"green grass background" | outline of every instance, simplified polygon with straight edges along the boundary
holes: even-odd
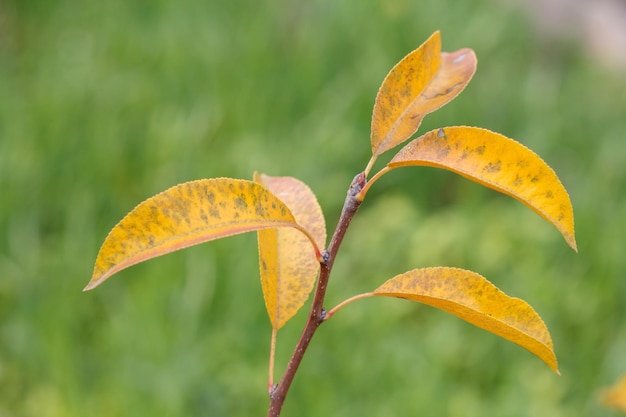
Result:
[[[93,292],[84,293],[99,246],[113,225],[140,201],[175,184],[193,179],[224,176],[250,179],[253,171],[299,177],[316,192],[332,231],[350,180],[370,159],[369,126],[374,96],[387,70],[439,28],[445,51],[473,47],[479,59],[478,71],[466,90],[455,100],[426,119],[420,131],[448,125],[475,125],[498,131],[531,147],[555,169],[570,193],[574,205],[579,253],[570,250],[555,229],[521,204],[446,171],[411,167],[389,174],[373,187],[345,240],[330,285],[327,308],[353,294],[371,290],[389,277],[416,267],[444,265],[468,268],[483,274],[507,293],[529,301],[550,327],[562,375],[556,376],[539,359],[522,349],[437,310],[400,300],[363,300],[341,311],[316,334],[285,405],[284,416],[616,416],[597,404],[598,391],[626,372],[626,208],[626,80],[618,72],[605,69],[583,54],[579,43],[541,38],[521,10],[493,1],[260,1],[140,0],[82,1],[10,0],[0,3],[0,416],[72,417],[99,416],[258,416],[267,413],[267,361],[270,330],[260,290],[254,233],[209,243],[129,268]],[[277,377],[281,374],[304,321],[304,310],[278,334]]]

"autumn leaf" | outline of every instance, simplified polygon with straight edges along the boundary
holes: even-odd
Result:
[[[521,346],[540,358],[552,369],[558,373],[557,359],[553,351],[553,345],[548,331],[542,319],[525,301],[508,296],[479,274],[462,269],[446,267],[435,267],[413,270],[396,276],[383,284],[369,295],[402,298],[426,304],[450,313],[468,322]]]
[[[320,266],[310,242],[300,231],[293,229],[281,228],[258,230],[258,235],[260,270],[262,289],[268,314],[273,327],[278,330],[304,305],[314,285]],[[324,216],[315,196],[308,186],[293,177],[273,177],[255,173],[254,181],[263,185],[286,205],[294,216],[297,223],[309,232],[319,247],[325,247],[326,233]]]
[[[570,246],[577,251],[574,230],[573,208],[568,193],[553,170],[535,153],[521,144],[500,134],[476,127],[449,127],[429,132],[405,145],[388,164],[389,169],[407,166],[430,166],[446,169],[457,173],[471,180],[508,195],[522,202],[556,227]]]
[[[284,227],[296,228],[309,237],[309,241],[315,246],[315,240],[297,224],[294,217],[285,204],[262,186],[250,181],[223,178],[193,181],[177,185],[141,203],[123,218],[110,232],[99,251],[91,280],[84,290],[91,290],[119,271],[143,261],[190,246],[212,240],[245,232],[267,228]],[[316,256],[321,257],[320,250],[315,248]]]
[[[619,411],[622,413],[626,414],[626,375],[625,375],[612,386],[601,391],[600,402],[605,406]]]
[[[374,105],[371,128],[371,138],[372,152],[375,157],[403,142],[416,132],[425,116],[452,100],[465,88],[476,70],[477,60],[473,50],[465,48],[452,53],[441,53],[441,34],[437,31],[423,44],[400,61],[389,73],[384,80],[378,92]]]

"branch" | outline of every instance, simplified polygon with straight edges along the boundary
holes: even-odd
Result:
[[[325,312],[323,308],[323,304],[331,271],[338,251],[350,223],[362,201],[356,198],[367,183],[365,173],[360,173],[353,180],[348,191],[340,217],[328,247],[324,254],[311,308],[308,319],[283,376],[280,382],[270,390],[270,406],[268,412],[268,417],[275,417],[279,416],[287,394],[299,366],[314,334],[325,318]]]

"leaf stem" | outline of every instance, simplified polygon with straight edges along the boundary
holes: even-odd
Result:
[[[268,379],[268,392],[271,394],[274,384],[274,373],[275,355],[275,351],[277,335],[277,328],[273,326],[272,330],[270,346],[269,364]]]
[[[359,201],[363,201],[367,192],[373,183],[377,181],[381,176],[393,169],[388,166],[386,166],[383,168],[374,175],[364,186],[356,197]]]
[[[307,322],[281,380],[270,392],[270,404],[267,417],[278,417],[282,409],[286,396],[300,364],[314,334],[325,318],[326,314],[323,308],[323,304],[331,271],[337,254],[349,225],[352,219],[358,210],[362,201],[356,197],[367,184],[365,172],[361,172],[354,178],[349,188],[339,220],[327,249],[322,256],[320,272]]]
[[[366,298],[371,297],[375,295],[375,293],[371,292],[367,293],[364,293],[353,296],[347,299],[346,299],[330,310],[326,313],[325,320],[329,320],[337,311],[349,304],[355,301]]]
[[[366,178],[369,174],[370,171],[374,164],[377,159],[377,155],[373,155],[369,161],[364,171],[364,174]]]

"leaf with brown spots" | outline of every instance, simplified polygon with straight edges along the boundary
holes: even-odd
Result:
[[[544,322],[531,306],[521,299],[509,297],[482,276],[471,271],[447,267],[435,267],[413,270],[396,276],[386,282],[369,295],[401,298],[423,303],[450,313],[470,323],[523,347],[541,359],[558,374],[557,360],[553,350],[552,340]]]
[[[449,127],[429,132],[405,145],[387,165],[391,169],[406,166],[431,166],[446,169],[457,173],[471,180],[515,198],[526,205],[556,227],[570,246],[577,251],[574,230],[573,208],[568,193],[553,170],[535,153],[521,144],[500,134],[484,129],[472,127]]]
[[[452,53],[441,53],[441,34],[437,31],[423,44],[400,61],[389,73],[384,80],[377,94],[373,111],[371,129],[371,138],[372,152],[375,157],[405,141],[417,131],[424,117],[454,99],[468,84],[476,70],[477,60],[473,50],[465,48]]]
[[[123,218],[110,232],[99,251],[95,264],[92,278],[84,290],[91,290],[119,271],[143,261],[190,246],[208,241],[241,233],[267,228],[288,227],[297,229],[306,235],[314,247],[316,257],[322,257],[313,238],[297,224],[291,212],[284,203],[262,186],[254,182],[227,178],[218,178],[193,181],[177,185],[141,203]]]
[[[258,231],[259,258],[262,289],[268,314],[273,327],[278,330],[303,306],[314,286],[320,266],[310,242],[299,230],[286,228],[264,229]],[[254,180],[265,187],[280,199],[289,208],[297,223],[309,232],[319,247],[324,247],[326,239],[326,232],[324,216],[315,196],[307,185],[292,177],[273,177],[255,173]]]

